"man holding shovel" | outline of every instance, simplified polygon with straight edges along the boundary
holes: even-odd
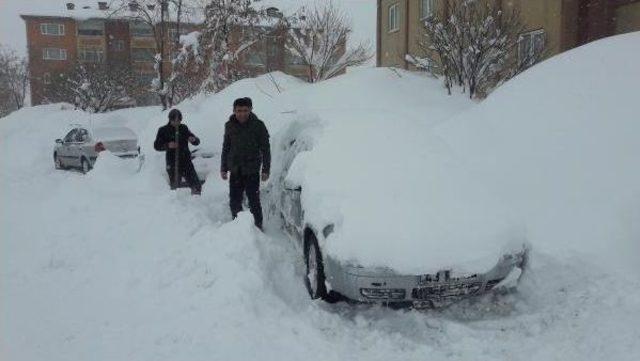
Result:
[[[185,178],[194,195],[199,195],[201,192],[201,184],[191,160],[191,154],[188,144],[199,145],[200,141],[188,128],[185,124],[182,124],[182,113],[177,109],[172,109],[168,114],[169,121],[167,125],[159,128],[154,145],[155,151],[166,151],[166,167],[169,178],[171,189],[179,188],[182,177]]]

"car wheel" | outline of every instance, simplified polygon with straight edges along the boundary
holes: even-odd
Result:
[[[325,282],[324,266],[322,257],[316,237],[311,232],[305,242],[304,252],[306,267],[306,272],[305,283],[311,298],[314,299],[320,299],[327,300],[328,297]]]
[[[91,169],[91,166],[87,159],[83,157],[81,160],[81,170],[83,174],[87,174]]]
[[[54,153],[54,157],[53,155],[54,161],[55,169],[62,170],[60,169],[64,169],[64,166],[60,158],[57,154],[58,153]]]

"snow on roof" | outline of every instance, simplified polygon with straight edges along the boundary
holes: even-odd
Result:
[[[100,128],[95,128],[92,132],[94,135],[104,141],[109,140],[136,140],[137,138],[136,134],[129,128],[125,127],[98,127]]]
[[[31,9],[22,12],[21,16],[36,16],[59,17],[72,18],[80,20],[83,20],[91,18],[108,18],[113,12],[113,1],[107,1],[108,9],[100,10],[98,1],[80,0],[53,0],[55,1],[44,2],[36,8]],[[73,4],[73,7],[68,7],[67,4]]]
[[[37,8],[30,9],[22,12],[21,16],[55,17],[70,18],[78,20],[97,19],[104,19],[108,18],[115,19],[122,19],[134,17],[135,13],[127,6],[128,2],[116,0],[105,0],[101,1],[95,0],[54,0],[41,5],[39,4]],[[186,11],[189,22],[202,22],[203,18],[202,2],[197,0],[184,0],[185,7],[191,7],[190,11]],[[154,6],[154,3],[143,1],[139,3],[139,7]],[[154,10],[159,12],[159,8]],[[67,5],[72,3],[72,6]]]
[[[24,11],[20,14],[23,16],[72,18],[77,20],[98,19],[122,19],[134,17],[135,13],[130,10],[126,1],[112,0],[53,0],[42,4],[38,4],[38,7]],[[204,2],[200,0],[185,0],[183,4],[185,8],[183,10],[189,22],[196,23],[200,23],[204,21]],[[297,9],[296,2],[289,2],[282,0],[266,0],[255,4],[261,9],[272,9],[285,15],[290,15]],[[270,16],[260,22],[259,26],[274,26],[278,24],[279,20],[278,16]],[[140,1],[139,6],[155,5],[154,2],[150,2]],[[283,10],[277,5],[285,5]]]

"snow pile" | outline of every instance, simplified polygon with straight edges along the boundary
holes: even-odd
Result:
[[[531,241],[556,256],[572,257],[577,253],[586,253],[598,263],[607,267],[631,267],[634,273],[639,270],[640,236],[638,232],[640,201],[640,169],[638,159],[640,152],[640,123],[635,105],[638,100],[638,66],[640,53],[635,46],[640,40],[640,32],[606,39],[568,52],[538,65],[506,84],[483,103],[449,123],[443,125],[439,132],[460,156],[467,159],[475,178],[493,186],[494,190],[526,219]]]
[[[115,177],[119,178],[123,180],[127,180],[136,175],[140,169],[142,160],[135,158],[126,158],[124,159],[117,156],[108,151],[105,151],[100,153],[98,158],[92,171],[87,174],[87,178],[104,179],[111,180]]]

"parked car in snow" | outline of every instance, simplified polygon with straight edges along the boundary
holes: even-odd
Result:
[[[53,153],[53,158],[56,169],[78,168],[84,173],[89,172],[93,167],[100,152],[107,150],[119,157],[126,158],[132,158],[140,156],[140,149],[137,136],[132,130],[126,127],[109,127],[90,129],[84,127],[78,126],[69,131],[62,139],[56,139],[56,143]]]
[[[339,127],[350,126],[355,116],[348,121],[336,122],[338,129],[323,132],[333,135],[324,146],[315,147],[306,139],[294,136],[283,141],[282,174],[276,175],[276,207],[286,232],[300,244],[306,269],[305,283],[311,297],[329,301],[346,298],[353,301],[425,308],[445,306],[468,297],[481,295],[493,289],[502,282],[517,284],[527,263],[529,246],[518,236],[498,228],[507,223],[491,214],[484,197],[474,197],[472,184],[467,189],[464,178],[450,168],[449,160],[437,160],[442,155],[423,153],[422,140],[403,139],[405,126],[389,131],[386,119],[379,121],[379,127],[366,123],[356,125],[362,137],[355,140],[349,137],[340,138],[346,131]],[[407,176],[381,173],[398,159],[407,160],[398,169],[406,169]],[[384,143],[392,143],[379,155],[374,150]],[[312,162],[325,157],[327,162],[312,169]],[[368,144],[366,140],[368,136],[380,138]],[[378,183],[372,188],[367,182]]]

